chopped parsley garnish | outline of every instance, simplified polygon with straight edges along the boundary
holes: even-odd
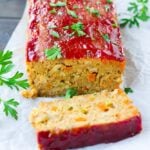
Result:
[[[83,36],[87,34],[83,31],[84,27],[82,23],[83,22],[78,22],[76,23],[75,23],[71,25],[71,29],[76,33],[77,33],[78,36]]]
[[[93,15],[97,17],[101,15],[100,14],[98,10],[92,7],[86,7],[86,10]]]
[[[112,0],[107,0],[107,3],[112,3],[114,1]]]
[[[55,3],[52,3],[51,1],[50,6],[53,7],[59,7],[66,6],[66,2],[57,1],[59,2]]]
[[[102,2],[99,1],[97,1],[96,4],[98,5]]]
[[[64,28],[63,26],[63,29],[68,30],[69,28],[69,26],[65,26]]]
[[[59,38],[60,36],[58,32],[53,30],[51,30],[50,35],[51,35],[56,38]]]
[[[102,34],[103,39],[107,42],[109,43],[111,41],[109,35],[107,34]]]
[[[108,12],[110,10],[110,6],[109,5],[105,5],[104,7],[106,12]]]
[[[150,1],[146,0],[137,0],[134,2],[130,2],[127,10],[131,13],[128,17],[124,18],[121,19],[120,23],[120,27],[124,27],[127,26],[131,27],[135,26],[139,27],[140,25],[140,21],[144,22],[148,22],[146,21],[150,20],[150,12],[148,6],[148,2]]]
[[[133,93],[133,90],[132,89],[128,87],[129,88],[124,88],[124,90],[126,94]]]
[[[58,58],[61,58],[61,48],[60,48],[57,46],[53,46],[52,48],[48,49],[45,50],[45,55],[47,59],[54,60]]]
[[[57,12],[55,8],[51,9],[53,10],[50,10],[51,15],[52,14],[56,14],[56,12]]]
[[[53,29],[58,27],[55,25],[51,25],[47,27],[50,29]]]
[[[79,6],[77,5],[73,5],[74,10],[75,9],[79,8]]]
[[[65,96],[66,99],[72,98],[73,96],[77,95],[77,90],[74,88],[70,88],[68,89],[67,90]]]
[[[78,17],[75,11],[71,10],[70,11],[67,7],[67,13],[73,17],[75,18],[79,18]]]
[[[112,23],[112,27],[115,28],[119,27],[118,26],[117,22],[113,22],[115,23]]]
[[[0,86],[6,85],[7,86],[12,89],[20,90],[19,89],[21,88],[26,89],[30,86],[29,85],[27,81],[28,80],[22,79],[23,75],[24,74],[18,71],[14,74],[12,76],[8,76],[8,72],[9,74],[12,70],[14,66],[11,59],[13,54],[11,51],[4,51],[0,50]],[[18,118],[17,111],[15,109],[19,104],[18,102],[13,99],[12,99],[5,101],[0,98],[0,104],[2,104],[4,109],[3,110],[7,117],[9,115],[11,116],[17,120]]]
[[[67,1],[64,2],[60,1],[56,2],[58,3],[52,3],[51,1],[50,6],[53,7],[64,7],[65,6],[67,10],[67,13],[70,15],[75,18],[79,18],[78,17],[75,11],[71,10],[67,7]],[[56,9],[53,9],[49,12],[52,13],[54,13],[52,14],[56,13]]]

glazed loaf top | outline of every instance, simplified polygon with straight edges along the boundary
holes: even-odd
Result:
[[[27,54],[27,61],[37,61],[45,59],[45,50],[53,50],[52,53],[56,50],[56,53],[60,53],[59,58],[61,57],[67,59],[92,58],[98,58],[111,59],[119,61],[123,61],[125,59],[122,46],[120,35],[120,29],[117,23],[117,20],[113,5],[111,0],[29,0],[29,24],[28,31]]]
[[[87,126],[100,125],[106,125],[112,123],[116,123],[137,117],[140,117],[140,114],[138,110],[133,104],[132,102],[123,91],[117,89],[112,92],[104,91],[100,93],[91,94],[87,95],[80,96],[76,96],[71,99],[63,100],[57,100],[53,102],[41,102],[38,108],[35,108],[32,112],[30,116],[30,121],[35,129],[38,131],[47,131],[56,132],[78,128]]]

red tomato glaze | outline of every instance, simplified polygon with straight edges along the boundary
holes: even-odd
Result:
[[[77,148],[81,147],[88,146],[100,143],[105,143],[114,142],[133,136],[141,131],[142,127],[141,126],[141,117],[139,116],[135,117],[134,117],[127,120],[116,123],[112,123],[103,125],[97,125],[90,127],[84,127],[67,131],[61,132],[63,133],[54,134],[47,131],[45,132],[38,132],[38,143],[41,149],[42,150],[63,150],[71,148]]]
[[[63,58],[68,59],[91,58],[103,58],[116,60],[121,61],[125,60],[120,35],[120,29],[116,23],[116,15],[114,11],[113,5],[105,0],[101,0],[99,3],[97,0],[67,0],[67,5],[60,7],[54,7],[50,6],[51,0],[30,0],[29,18],[30,18],[28,30],[27,56],[27,61],[37,61],[46,59],[44,53],[45,49],[49,49],[55,45],[61,48],[61,54]],[[84,36],[80,36],[76,33],[72,34],[74,30],[70,29],[71,25],[80,22],[83,24],[83,30],[86,34]],[[67,13],[67,9],[74,11],[77,14],[78,18],[73,17]],[[54,37],[50,34],[53,30],[59,33],[59,38]],[[98,11],[99,15],[97,16],[90,12],[89,9],[93,9]],[[54,14],[49,12],[54,9],[56,11]],[[65,26],[69,26],[69,29],[64,29]],[[103,37],[105,36],[109,37],[106,39]],[[54,3],[57,3],[57,0],[55,0]]]

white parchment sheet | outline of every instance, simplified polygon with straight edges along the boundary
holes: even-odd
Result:
[[[127,66],[126,68],[124,85],[130,87],[134,90],[134,93],[129,95],[133,100],[135,104],[140,110],[142,114],[143,122],[143,131],[138,135],[132,138],[127,139],[116,143],[108,144],[100,144],[95,146],[83,148],[81,149],[86,150],[150,150],[150,21],[142,24],[140,28],[135,28],[129,29],[127,28],[122,30],[122,34],[124,46],[126,48]],[[19,107],[18,106],[19,119],[20,120],[16,121],[10,117],[5,117],[0,106],[0,150],[37,150],[36,137],[33,129],[28,121],[28,117],[33,107],[37,106],[38,102],[42,100],[46,101],[49,100],[53,100],[50,98],[39,98],[36,100],[29,100],[25,99],[16,91],[9,90],[7,87],[0,87],[0,96],[4,99],[14,98],[21,103]],[[27,11],[25,11],[24,15],[19,24],[15,30],[6,47],[7,50],[12,50],[14,54],[13,59],[15,66],[14,72],[18,70],[26,73],[25,68],[25,46],[26,38],[27,16]],[[116,0],[115,2],[117,9],[118,13],[125,12],[128,4],[129,0]]]

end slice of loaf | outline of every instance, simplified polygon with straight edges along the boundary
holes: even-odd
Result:
[[[28,34],[26,48],[26,60],[29,82],[31,90],[24,92],[22,96],[28,97],[55,96],[63,96],[68,88],[76,88],[79,94],[84,94],[96,92],[103,90],[113,90],[119,87],[122,82],[122,76],[124,72],[126,61],[120,33],[120,27],[119,27],[115,9],[112,2],[108,2],[107,0],[91,0],[69,0],[65,1],[64,6],[55,7],[58,0],[29,0],[29,13]],[[72,11],[78,16],[74,17],[68,13],[68,9]],[[93,10],[97,12],[97,16],[88,11]],[[78,35],[73,28],[75,28],[80,34]],[[52,33],[58,34],[55,37]],[[55,13],[51,13],[51,11],[55,11]],[[78,8],[74,8],[75,5]]]
[[[75,148],[92,145],[100,143],[104,143],[113,142],[129,137],[133,136],[141,131],[141,116],[137,108],[133,104],[132,102],[123,91],[117,89],[112,92],[104,91],[100,93],[91,94],[82,96],[76,96],[71,99],[63,100],[57,100],[53,102],[41,102],[39,106],[33,110],[30,116],[30,121],[32,125],[36,130],[37,134],[38,143],[41,150],[46,150],[55,149],[62,150],[70,148]]]

